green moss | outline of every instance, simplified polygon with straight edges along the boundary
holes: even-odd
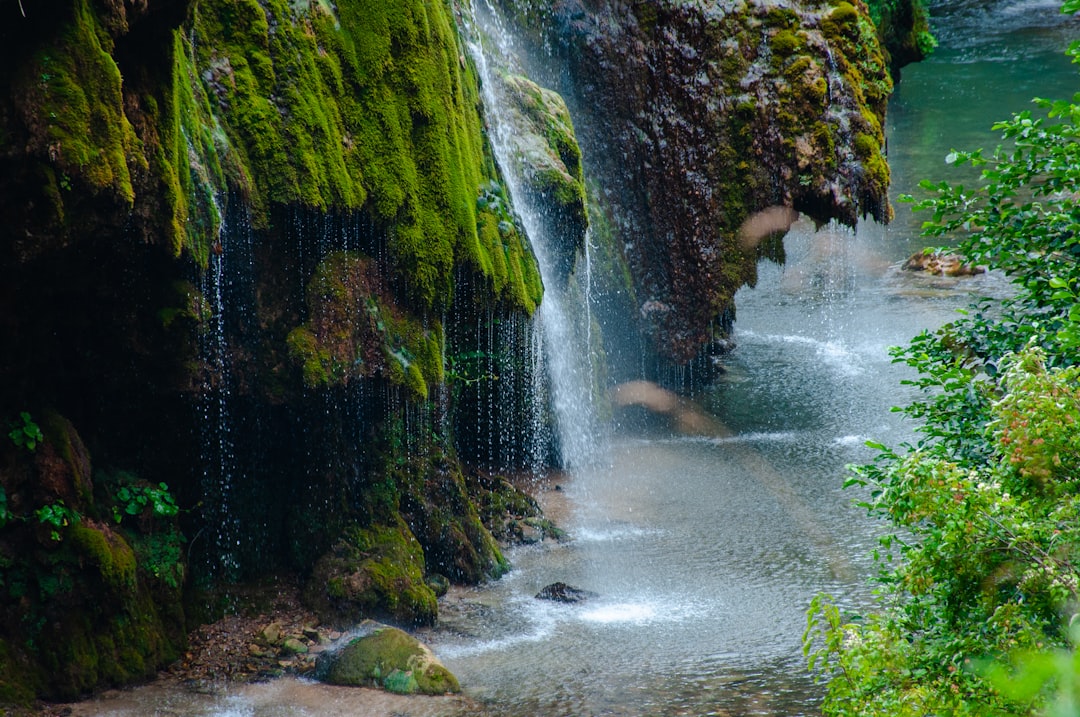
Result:
[[[179,30],[173,32],[170,52],[171,78],[160,98],[148,97],[145,102],[150,120],[158,135],[149,156],[155,173],[163,184],[163,195],[169,216],[165,228],[167,237],[176,256],[186,250],[200,266],[207,266],[213,241],[217,238],[222,218],[214,196],[225,192],[227,175],[236,187],[246,187],[249,183],[238,163],[223,161],[220,153],[227,151],[221,130],[215,118],[191,53],[191,44]]]
[[[328,351],[320,347],[317,339],[311,331],[304,327],[297,327],[289,333],[286,341],[290,358],[301,366],[304,385],[310,388],[324,387],[330,384],[331,379],[332,359]]]
[[[355,525],[347,529],[334,549],[319,560],[305,591],[308,602],[326,619],[342,623],[354,623],[373,615],[387,615],[407,624],[432,624],[437,617],[437,602],[434,594],[424,581],[424,556],[419,543],[399,516],[387,524],[377,524],[365,528]]]
[[[12,649],[6,640],[0,638],[0,705],[11,705],[29,707],[42,689],[42,677],[20,657],[17,651]]]
[[[257,209],[273,203],[297,203],[316,208],[363,209],[388,231],[390,259],[403,296],[421,311],[439,311],[448,308],[454,295],[453,268],[464,264],[496,285],[511,286],[510,277],[530,274],[533,257],[519,236],[509,240],[517,244],[509,253],[480,241],[475,202],[478,190],[496,176],[481,130],[476,77],[457,39],[448,2],[415,0],[393,3],[365,0],[341,5],[333,16],[327,4],[291,4],[285,0],[206,0],[197,6],[193,44],[198,50],[198,69],[230,144],[251,183],[252,201]],[[500,296],[529,311],[539,296],[516,291]],[[265,212],[256,211],[256,224],[266,223]]]
[[[792,8],[774,6],[768,8],[765,17],[765,24],[769,27],[785,29],[793,28],[798,26],[799,22],[798,16]]]
[[[854,146],[857,156],[861,159],[866,159],[875,155],[878,151],[879,146],[877,140],[872,136],[865,134],[857,134],[854,141]]]
[[[796,32],[784,29],[778,32],[770,39],[770,48],[775,55],[782,58],[786,58],[800,51],[804,44],[804,40]]]
[[[848,2],[840,2],[835,5],[833,10],[823,19],[822,26],[827,37],[834,38],[845,35],[853,39],[857,36],[857,26],[859,14],[855,6]]]
[[[402,694],[420,693],[434,695],[460,692],[459,681],[430,652],[413,637],[396,628],[379,627],[373,632],[350,642],[325,670],[321,678],[332,684],[349,685],[379,685],[390,691]]]
[[[31,144],[49,159],[64,176],[82,183],[94,194],[106,194],[131,207],[135,197],[131,176],[132,169],[146,169],[140,143],[124,112],[120,72],[112,56],[113,42],[89,0],[76,0],[71,15],[54,43],[39,49],[20,80],[27,100],[25,119],[33,138]]]
[[[136,589],[136,560],[134,552],[125,540],[118,534],[109,530],[92,527],[83,520],[70,527],[67,533],[74,547],[90,567],[99,574],[106,585],[117,595],[127,595]]]

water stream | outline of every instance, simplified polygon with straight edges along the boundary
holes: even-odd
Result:
[[[807,604],[821,590],[854,607],[868,602],[869,553],[878,530],[841,488],[845,464],[869,458],[868,438],[896,445],[913,431],[888,409],[910,398],[900,383],[907,369],[891,364],[887,348],[950,319],[970,294],[1001,291],[1000,278],[938,279],[910,275],[897,265],[923,244],[916,232],[921,219],[900,205],[891,226],[864,225],[857,231],[798,223],[786,239],[787,265],[762,264],[758,286],[738,293],[737,348],[720,380],[694,401],[679,404],[683,423],[631,409],[619,413],[622,427],[603,462],[570,458],[574,472],[538,483],[542,499],[573,539],[515,549],[509,555],[516,569],[500,580],[475,589],[455,590],[442,606],[441,625],[423,636],[479,704],[475,716],[815,715],[821,692],[805,671],[800,646]],[[1026,106],[1032,95],[1070,96],[1076,84],[1074,70],[1060,52],[1079,28],[1057,17],[1057,1],[979,2],[936,2],[942,50],[924,64],[907,68],[890,107],[888,134],[895,193],[912,191],[920,178],[948,178],[942,157],[951,149],[993,145],[990,123]],[[342,692],[319,687],[321,698],[295,692],[296,682],[282,681],[209,698],[204,695],[158,697],[165,715],[369,714],[362,705],[337,708]],[[578,606],[534,600],[540,587],[560,580],[599,594]],[[548,348],[563,340],[558,294],[549,293],[542,319]],[[584,457],[596,449],[579,443],[582,424],[563,425],[563,444]],[[394,707],[408,714],[435,714],[439,706]],[[82,710],[78,714],[138,714],[134,712]],[[588,394],[586,379],[574,395]],[[580,375],[580,364],[564,368]]]
[[[950,319],[972,294],[995,294],[1005,288],[1000,278],[939,279],[913,275],[898,268],[902,260],[925,244],[917,235],[920,221],[903,205],[891,227],[863,224],[858,231],[799,223],[785,240],[787,265],[762,265],[758,287],[738,294],[737,351],[730,357],[725,375],[694,403],[680,405],[690,421],[623,419],[627,427],[611,446],[611,464],[561,477],[544,494],[574,538],[565,544],[521,548],[511,555],[516,571],[496,584],[457,593],[447,605],[441,630],[429,636],[436,650],[492,715],[816,715],[821,690],[805,673],[800,648],[806,605],[821,590],[854,607],[868,602],[869,554],[880,528],[850,504],[854,496],[841,490],[845,464],[870,458],[867,438],[895,445],[911,438],[913,428],[888,409],[909,401],[906,367],[893,365],[887,349]],[[889,143],[895,194],[913,191],[920,178],[951,178],[942,159],[951,148],[992,147],[991,122],[1028,107],[1032,95],[1070,96],[1077,82],[1062,49],[1078,26],[1059,17],[1056,2],[938,3],[943,50],[923,65],[907,68],[890,110]],[[569,606],[535,600],[539,588],[560,580],[600,594],[593,601]]]

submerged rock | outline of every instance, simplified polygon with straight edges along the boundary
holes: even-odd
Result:
[[[458,680],[434,655],[428,647],[400,629],[381,625],[369,624],[370,633],[352,640],[342,649],[321,655],[316,664],[316,678],[330,684],[348,686],[377,686],[395,693],[438,695],[461,692]]]
[[[546,600],[571,604],[575,604],[599,597],[597,593],[575,587],[562,582],[556,582],[544,587],[535,596],[536,599]]]

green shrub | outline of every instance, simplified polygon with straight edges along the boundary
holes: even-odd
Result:
[[[878,612],[864,617],[849,615],[825,595],[812,602],[803,643],[811,668],[828,681],[824,715],[1069,715],[1076,671],[1068,629],[1080,604],[1080,407],[1080,279],[1080,104],[1037,100],[1047,119],[1024,112],[994,126],[1006,144],[985,157],[981,151],[950,153],[947,162],[982,167],[981,186],[973,189],[942,182],[920,185],[935,195],[916,206],[934,213],[924,227],[928,236],[954,239],[965,260],[1004,273],[1016,289],[1005,301],[978,300],[961,318],[894,351],[894,358],[916,369],[924,397],[899,410],[922,423],[918,443],[895,450],[873,443],[880,452],[875,463],[855,467],[848,483],[869,490],[863,506],[895,527],[879,541]],[[1080,8],[1078,1],[1065,4],[1068,11]],[[1079,43],[1069,53],[1080,57]]]

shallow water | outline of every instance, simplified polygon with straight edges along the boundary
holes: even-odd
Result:
[[[937,279],[900,272],[898,262],[925,243],[917,235],[921,219],[899,204],[893,225],[817,231],[800,222],[786,239],[787,265],[762,264],[758,286],[738,293],[737,351],[728,358],[724,377],[683,411],[694,413],[694,435],[683,435],[663,418],[634,423],[641,411],[621,414],[637,427],[619,434],[602,466],[559,480],[562,490],[543,494],[573,540],[517,549],[510,554],[516,569],[503,579],[481,588],[455,591],[443,602],[441,627],[423,635],[479,704],[434,700],[389,703],[379,697],[289,680],[198,695],[165,685],[78,707],[78,715],[374,715],[579,716],[614,715],[815,715],[821,692],[805,671],[800,646],[808,601],[823,590],[855,608],[868,602],[869,551],[879,530],[841,489],[845,464],[869,459],[868,438],[895,445],[913,435],[890,406],[906,403],[912,394],[899,383],[907,369],[892,364],[887,349],[950,319],[970,294],[1003,292],[1000,278]],[[1069,39],[1080,36],[1076,21],[1060,18],[1054,1],[993,2],[936,2],[941,50],[927,62],[907,68],[890,106],[888,133],[895,194],[912,191],[919,179],[962,179],[943,163],[948,150],[994,146],[991,123],[1027,106],[1031,96],[1068,97],[1077,87],[1075,70],[1061,52]],[[582,605],[561,605],[532,598],[541,587],[557,580],[600,594]]]

